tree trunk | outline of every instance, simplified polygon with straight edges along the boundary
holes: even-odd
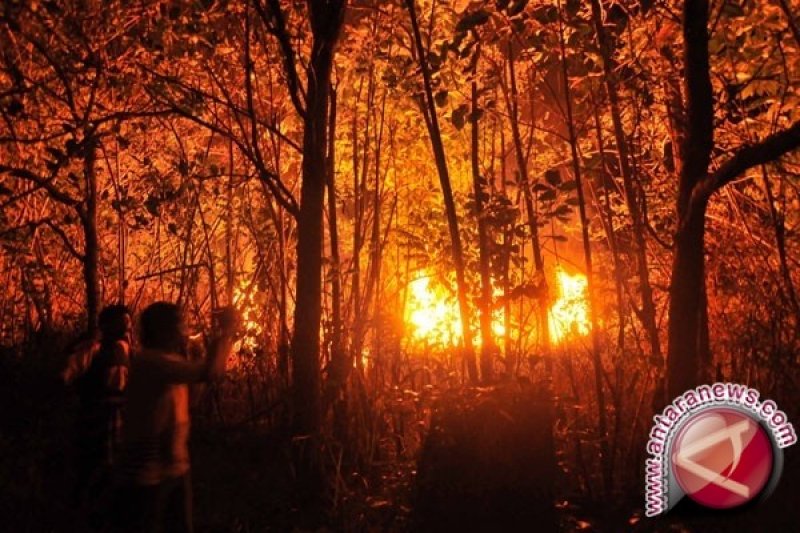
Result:
[[[479,167],[479,138],[478,95],[477,82],[473,79],[471,86],[471,93],[472,107],[470,116],[471,132],[471,164],[478,234],[479,256],[479,267],[481,282],[480,321],[481,341],[481,378],[484,383],[490,383],[493,379],[493,360],[496,349],[492,328],[492,288],[490,272],[488,234],[484,211],[484,198],[485,194]]]
[[[700,360],[708,358],[708,333],[701,330],[708,325],[701,312],[704,290],[704,222],[706,202],[693,199],[696,186],[707,173],[713,144],[713,102],[708,51],[708,0],[687,0],[684,5],[683,35],[687,104],[687,119],[682,155],[678,193],[678,220],[675,238],[675,248],[670,285],[667,378],[667,391],[670,399],[697,385]]]
[[[603,383],[603,372],[597,315],[597,307],[594,300],[594,282],[592,256],[589,233],[589,222],[587,217],[580,162],[578,151],[578,141],[574,120],[567,62],[564,29],[563,13],[559,10],[559,38],[560,58],[566,113],[566,124],[568,131],[573,171],[578,199],[587,282],[587,295],[589,316],[592,329],[591,333],[594,376],[598,407],[598,432],[600,440],[602,473],[606,494],[611,494],[613,489],[613,475],[612,464],[609,448],[605,394]]]
[[[235,247],[233,244],[233,231],[234,219],[233,206],[234,200],[233,196],[234,188],[234,156],[233,141],[228,142],[229,174],[226,188],[225,237],[226,297],[227,305],[233,305],[234,301],[235,285],[235,281],[234,262],[233,255]]]
[[[551,343],[548,319],[549,295],[548,286],[544,268],[544,261],[539,234],[539,223],[530,183],[527,165],[527,159],[523,148],[522,137],[519,127],[518,92],[516,78],[515,61],[512,48],[509,43],[509,61],[510,95],[505,90],[506,106],[508,110],[517,168],[519,175],[519,187],[522,192],[528,219],[528,226],[531,237],[531,242],[534,264],[536,270],[539,296],[537,306],[537,320],[546,366],[549,372],[551,365],[550,351]]]
[[[96,166],[96,140],[91,140],[86,143],[84,159],[84,171],[86,187],[86,205],[80,216],[84,235],[85,243],[83,262],[83,274],[85,286],[85,294],[87,318],[87,331],[92,334],[96,333],[98,328],[99,301],[100,295],[98,271],[99,253],[99,242],[97,226],[97,189]]]
[[[446,157],[441,136],[432,89],[431,76],[416,14],[415,0],[406,0],[406,5],[409,12],[417,58],[422,72],[424,93],[423,113],[429,133],[433,152],[442,190],[451,242],[453,260],[456,273],[458,298],[462,330],[462,339],[469,378],[472,383],[478,383],[478,373],[474,352],[465,274],[465,266],[455,204]]]
[[[359,370],[363,370],[361,356],[365,326],[365,317],[361,316],[362,302],[369,298],[362,298],[361,253],[365,239],[365,221],[367,188],[366,184],[369,166],[369,160],[371,121],[375,90],[374,69],[370,66],[367,87],[365,122],[364,127],[362,150],[363,154],[360,161],[358,155],[358,107],[362,86],[360,81],[354,108],[352,128],[353,158],[354,213],[353,247],[352,304],[351,308],[353,313],[351,341],[351,351]]]
[[[294,317],[294,332],[292,341],[294,429],[299,435],[318,435],[321,421],[320,402],[320,345],[322,226],[326,177],[326,139],[328,132],[328,104],[334,49],[342,23],[343,5],[338,2],[310,1],[310,14],[313,38],[307,82],[304,125],[301,197],[300,212],[298,222],[296,307]]]
[[[603,223],[612,257],[617,308],[619,321],[617,349],[618,354],[624,353],[625,330],[626,317],[624,293],[624,286],[619,249],[617,238],[614,228],[614,217],[608,187],[602,184],[604,204],[602,206],[599,200],[599,195],[595,194],[595,201],[598,206],[606,210],[600,218]],[[597,147],[601,162],[599,171],[598,182],[603,183],[607,172],[606,167],[606,154],[599,109],[593,97],[592,104],[594,119]],[[619,356],[615,360],[618,369]]]
[[[634,238],[636,245],[636,263],[642,301],[641,318],[650,342],[652,356],[656,359],[662,359],[661,347],[656,320],[656,313],[649,276],[649,269],[644,231],[644,222],[636,189],[631,164],[629,148],[622,122],[616,76],[614,66],[612,45],[603,25],[600,0],[592,0],[592,16],[598,41],[603,59],[604,77],[610,108],[615,140],[622,177],[625,200],[631,219]]]
[[[702,317],[704,298],[704,227],[705,205],[699,211],[684,221],[675,236],[675,247],[670,288],[669,322],[669,348],[667,369],[669,398],[673,398],[698,384],[700,355],[706,348],[701,346],[704,335],[701,330],[705,322]]]
[[[332,298],[331,321],[331,351],[330,394],[333,394],[340,389],[346,379],[350,367],[349,360],[342,346],[341,282],[340,269],[339,242],[336,201],[335,176],[335,134],[337,106],[336,90],[332,88],[330,98],[330,107],[328,124],[329,132],[327,162],[327,182],[328,224],[330,239],[330,245],[331,263],[330,270]]]

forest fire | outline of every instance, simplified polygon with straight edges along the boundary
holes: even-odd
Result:
[[[455,296],[446,294],[443,288],[437,286],[431,276],[426,275],[413,280],[409,285],[409,296],[406,306],[406,321],[413,326],[412,337],[417,340],[425,340],[429,345],[450,346],[457,344],[461,338],[461,325],[459,308]],[[505,336],[505,329],[502,309],[498,309],[493,313],[492,324],[492,331],[495,337],[499,338]],[[483,343],[479,331],[475,331],[475,344],[479,346]]]
[[[447,346],[457,344],[461,336],[460,329],[460,318],[457,303],[453,297],[449,297],[435,287],[430,276],[423,276],[412,281],[408,286],[409,294],[406,306],[406,321],[413,326],[413,338],[419,340],[425,340],[430,344]]]
[[[257,347],[262,330],[262,326],[259,322],[257,314],[257,307],[254,301],[253,294],[250,284],[242,283],[241,286],[235,289],[234,294],[233,302],[241,314],[243,335],[237,347],[237,352],[246,351],[252,351]]]
[[[414,339],[427,341],[431,345],[449,346],[457,344],[461,338],[461,325],[458,305],[454,296],[445,294],[443,289],[438,288],[431,276],[422,276],[409,283],[409,296],[406,306],[406,320],[413,328],[412,334]],[[585,336],[591,331],[588,307],[586,299],[587,277],[581,273],[570,274],[559,267],[556,271],[556,281],[559,297],[549,308],[548,324],[551,340],[555,343],[564,342],[570,335]],[[506,333],[501,308],[493,316],[492,329],[495,337],[501,337]],[[476,344],[481,345],[480,332],[476,330]]]
[[[0,488],[2,531],[285,531],[603,531],[667,529],[741,531],[743,524],[778,531],[798,511],[792,485],[747,519],[750,503],[733,513],[699,512],[703,494],[731,491],[692,471],[694,462],[745,487],[756,504],[776,487],[781,449],[794,438],[796,410],[773,411],[764,428],[777,442],[752,441],[738,468],[683,429],[680,439],[658,441],[649,421],[715,378],[730,399],[750,399],[735,383],[762,390],[790,408],[800,399],[800,0],[497,0],[203,0],[0,0],[0,389],[5,410],[0,420]],[[720,411],[695,427],[699,433],[722,423],[737,431],[742,420]],[[646,516],[658,506],[676,515],[648,523]],[[692,509],[659,498],[685,494]],[[684,473],[696,490],[673,490]],[[666,414],[666,434],[684,422]]]
[[[569,335],[574,334],[582,336],[587,335],[591,329],[586,298],[587,294],[587,279],[585,275],[578,273],[571,275],[559,267],[556,272],[556,277],[559,297],[550,308],[548,323],[551,340],[555,343],[563,342]]]

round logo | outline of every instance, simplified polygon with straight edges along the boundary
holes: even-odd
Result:
[[[704,506],[719,509],[725,509],[742,505],[759,496],[772,474],[774,457],[770,439],[764,428],[755,420],[743,412],[732,409],[717,407],[695,414],[685,423],[676,436],[671,449],[673,475],[682,489],[691,499]]]

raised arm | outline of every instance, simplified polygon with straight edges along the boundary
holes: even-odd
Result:
[[[211,341],[208,355],[206,359],[197,361],[189,360],[182,356],[172,354],[160,357],[155,360],[158,367],[159,372],[166,381],[173,383],[194,383],[218,379],[224,375],[226,368],[226,362],[231,353],[235,334],[238,328],[238,317],[234,310],[226,311],[220,315],[217,336]]]
[[[169,354],[156,357],[151,359],[157,373],[166,381],[170,383],[195,383],[217,379],[225,373],[225,364],[232,345],[231,341],[225,338],[221,338],[213,343],[207,359],[194,361],[186,359],[183,355]]]

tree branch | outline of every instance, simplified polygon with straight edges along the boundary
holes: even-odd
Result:
[[[710,76],[708,20],[709,0],[686,0],[684,4],[683,23],[684,55],[687,103],[687,119],[683,151],[683,160],[680,175],[678,209],[681,219],[688,212],[694,188],[708,171],[713,147],[713,94]]]
[[[794,19],[794,16],[792,10],[788,4],[786,0],[779,0],[779,3],[784,14],[787,18],[788,24],[791,31],[798,45],[800,45],[800,29]]]
[[[286,25],[284,14],[279,0],[265,0],[269,5],[269,13],[260,0],[255,0],[253,3],[256,10],[269,32],[274,35],[277,40],[283,56],[284,69],[286,74],[290,97],[300,117],[305,118],[306,112],[304,101],[305,97],[297,72],[296,57]]]
[[[697,192],[702,198],[707,199],[713,193],[732,181],[752,167],[768,163],[777,159],[800,146],[800,121],[796,121],[791,127],[773,134],[754,144],[744,146],[737,150],[735,154],[724,162],[720,166],[714,173],[708,175],[700,182]]]
[[[0,173],[7,173],[12,176],[30,181],[37,185],[37,188],[44,188],[52,198],[65,205],[70,206],[74,206],[80,203],[76,199],[56,188],[52,183],[57,175],[61,165],[59,163],[49,178],[44,178],[24,168],[14,167],[0,164]]]
[[[86,255],[81,253],[75,248],[70,239],[63,230],[50,220],[41,221],[50,228],[62,241],[69,253],[82,262],[86,260]]]

